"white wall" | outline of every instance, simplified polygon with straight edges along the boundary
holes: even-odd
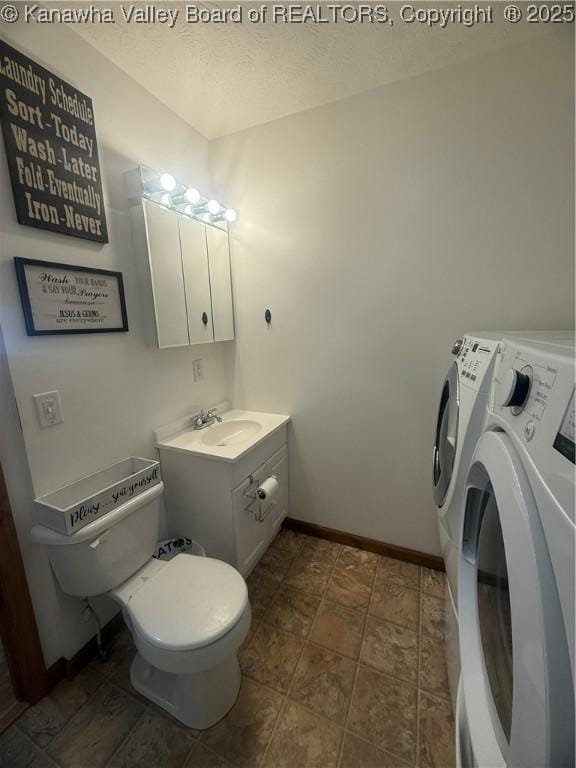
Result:
[[[168,171],[210,193],[207,141],[64,25],[15,25],[3,30],[10,42],[93,98],[110,239],[106,246],[17,225],[4,153],[0,159],[0,317],[31,475],[7,477],[47,663],[53,663],[60,655],[71,656],[92,633],[92,627],[79,624],[80,603],[57,593],[44,554],[28,544],[27,535],[31,520],[30,499],[129,455],[153,456],[152,429],[191,412],[194,406],[205,406],[226,398],[225,344],[159,351],[145,346],[122,172],[140,163]],[[112,334],[64,337],[26,337],[12,260],[16,255],[121,270],[124,277],[130,333]],[[65,417],[63,425],[41,431],[38,427],[31,394],[59,388]],[[204,358],[204,382],[193,383],[192,359]],[[114,606],[107,600],[99,601],[104,618],[109,617]],[[10,424],[17,431],[17,419]]]
[[[213,180],[223,198],[233,201],[241,214],[235,228],[232,251],[238,340],[230,361],[236,405],[292,413],[291,454],[291,515],[301,519],[431,553],[439,553],[431,488],[431,456],[436,407],[453,340],[468,329],[548,329],[569,327],[573,321],[573,116],[574,94],[573,30],[565,29],[521,46],[391,85],[214,141],[210,146]],[[272,309],[273,323],[268,329],[262,317],[266,306]]]

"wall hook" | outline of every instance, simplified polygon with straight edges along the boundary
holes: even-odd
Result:
[[[270,324],[272,319],[272,315],[270,309],[266,309],[265,312],[265,320],[267,324]]]

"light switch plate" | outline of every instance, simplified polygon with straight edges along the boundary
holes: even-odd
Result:
[[[61,423],[64,421],[63,411],[59,391],[55,390],[33,395],[35,403],[39,424],[41,428],[51,427]]]

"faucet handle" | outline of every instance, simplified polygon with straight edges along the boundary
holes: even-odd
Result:
[[[214,418],[215,414],[216,414],[218,409],[216,408],[212,408],[208,410],[205,416],[206,419]]]

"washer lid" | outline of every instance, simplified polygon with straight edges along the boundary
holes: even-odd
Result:
[[[245,580],[233,567],[219,560],[191,555],[180,554],[168,562],[129,599],[126,605],[134,630],[149,643],[168,650],[183,651],[201,647],[214,642],[224,635],[238,622],[248,603],[248,594]]]

